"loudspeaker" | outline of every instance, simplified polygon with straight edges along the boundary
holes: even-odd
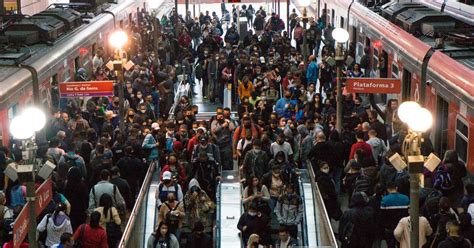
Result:
[[[41,168],[38,173],[39,176],[44,179],[47,179],[51,174],[55,168],[56,166],[55,164],[49,161],[47,161]]]

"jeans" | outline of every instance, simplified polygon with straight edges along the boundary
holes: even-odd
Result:
[[[269,201],[269,205],[271,212],[272,213],[273,213],[277,203],[278,199],[278,197],[275,197],[271,196]]]

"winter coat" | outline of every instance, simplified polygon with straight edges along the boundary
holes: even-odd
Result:
[[[291,195],[283,194],[278,200],[275,207],[274,211],[277,217],[278,222],[282,225],[296,225],[300,224],[303,218],[304,204],[300,196],[296,194]]]
[[[82,247],[85,248],[109,248],[107,239],[107,235],[105,229],[100,226],[96,228],[92,228],[89,224],[83,224],[77,228],[73,236],[74,241],[81,240],[82,240]]]
[[[180,246],[178,241],[174,234],[170,233],[169,236],[168,245],[169,243],[169,248],[179,248]],[[153,235],[150,235],[149,239],[148,239],[146,248],[160,248],[163,247],[159,245],[159,242],[156,242],[156,246],[154,247],[153,246],[153,245],[155,242],[156,237],[155,234],[151,234]]]
[[[409,198],[405,195],[398,193],[392,193],[387,195],[382,198],[380,208],[381,212],[381,216],[386,216],[381,219],[381,225],[386,229],[390,230],[394,230],[401,218],[408,216]]]
[[[69,219],[64,212],[60,211],[57,215],[55,219],[53,215],[46,215],[37,226],[37,230],[40,232],[46,231],[47,232],[45,245],[49,247],[60,242],[61,235],[64,233],[71,233],[73,232],[70,220]]]
[[[438,248],[471,248],[472,246],[471,242],[469,240],[465,239],[462,237],[448,237],[438,245]]]
[[[351,208],[345,211],[339,223],[339,233],[341,236],[346,235],[344,231],[346,227],[352,223],[353,227],[351,235],[348,237],[350,241],[350,246],[341,246],[344,248],[364,248],[371,247],[373,242],[375,226],[374,211],[371,207],[367,206],[364,207],[360,206]]]
[[[271,219],[264,214],[261,214],[260,218],[258,215],[254,216],[250,216],[246,211],[240,218],[238,222],[237,227],[242,233],[242,240],[247,241],[250,235],[255,233],[257,234],[262,238],[265,236],[269,237],[268,227],[267,227]],[[242,227],[247,226],[246,230],[244,231]]]
[[[340,217],[340,211],[341,211],[338,203],[338,199],[336,191],[335,184],[331,177],[327,174],[322,172],[317,171],[316,180],[327,211],[330,218],[335,219],[341,218]]]
[[[143,149],[149,149],[151,150],[150,153],[147,158],[148,161],[151,161],[158,158],[159,154],[158,151],[157,142],[156,140],[151,133],[146,135],[143,141],[142,146]]]
[[[401,219],[398,224],[394,231],[394,235],[396,240],[400,243],[400,248],[410,248],[410,218],[409,216]],[[420,247],[424,245],[427,241],[427,237],[431,235],[433,231],[428,221],[425,217],[421,216],[419,218],[419,237]]]

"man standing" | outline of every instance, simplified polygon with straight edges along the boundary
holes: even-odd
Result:
[[[212,121],[211,126],[211,131],[216,139],[216,144],[219,148],[221,158],[225,158],[222,161],[222,165],[224,170],[232,170],[232,160],[230,159],[232,156],[232,148],[231,137],[232,133],[235,128],[234,124],[229,120],[224,118],[223,113],[218,113],[215,120]]]
[[[288,230],[291,237],[297,238],[298,226],[301,222],[303,217],[303,202],[300,196],[296,194],[294,185],[288,184],[286,187],[286,192],[279,198],[274,211],[281,226],[283,226]]]

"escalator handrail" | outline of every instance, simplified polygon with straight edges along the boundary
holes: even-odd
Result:
[[[302,199],[303,203],[303,220],[300,224],[302,232],[302,242],[304,243],[301,245],[305,247],[309,245],[308,242],[308,237],[307,218],[306,214],[305,197],[303,185],[301,178],[302,177],[298,177],[299,184],[300,188],[300,195]]]
[[[142,204],[143,204],[144,198],[148,191],[150,182],[154,171],[156,168],[157,164],[156,160],[150,164],[146,175],[142,185],[138,196],[136,200],[136,202],[131,213],[130,212],[130,217],[123,233],[123,235],[119,243],[119,247],[124,248],[126,247],[126,243],[129,239],[132,234],[132,231],[135,224],[135,219]]]
[[[312,189],[313,195],[313,202],[315,210],[319,207],[323,208],[321,210],[324,216],[324,217],[322,221],[324,222],[324,227],[329,229],[329,233],[330,235],[329,239],[332,248],[333,247],[338,247],[337,243],[331,223],[322,197],[318,186],[313,168],[312,162],[309,159],[307,162],[307,167],[308,173],[310,177],[310,181],[312,185],[313,191]],[[318,233],[317,241],[319,246],[321,241],[320,232],[316,232]]]
[[[218,192],[216,196],[216,218],[215,227],[214,234],[215,232],[214,239],[214,247],[216,248],[220,247],[221,231],[221,221],[220,217],[221,213],[221,181],[219,181],[217,185],[216,193],[217,192]]]

